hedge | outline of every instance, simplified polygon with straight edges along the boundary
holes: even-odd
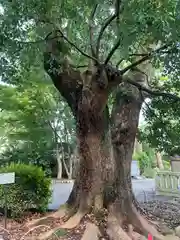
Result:
[[[44,171],[40,167],[33,165],[28,165],[20,163],[18,164],[12,163],[5,167],[0,168],[0,172],[3,173],[11,172],[15,172],[15,184],[10,184],[6,185],[7,189],[7,204],[8,210],[13,218],[22,215],[24,211],[34,208],[39,211],[43,211],[47,210],[48,205],[51,195],[51,188],[50,190],[51,179],[46,177]],[[5,201],[3,187],[4,186],[0,185],[0,208],[4,208],[5,204]]]

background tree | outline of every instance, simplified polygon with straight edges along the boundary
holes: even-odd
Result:
[[[49,175],[53,169],[59,178],[62,178],[62,172],[64,172],[64,176],[72,177],[72,164],[70,161],[75,142],[74,136],[74,124],[69,114],[70,113],[67,109],[67,105],[57,95],[52,86],[45,84],[38,84],[33,85],[31,88],[20,88],[9,86],[1,86],[1,107],[3,110],[1,114],[2,127],[5,129],[12,129],[4,134],[8,140],[8,146],[4,147],[3,153],[1,157],[1,164],[6,164],[10,162],[16,162],[31,163],[42,166],[47,172]],[[8,102],[4,101],[8,98]]]

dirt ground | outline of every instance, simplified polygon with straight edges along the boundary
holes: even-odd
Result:
[[[37,228],[32,229],[28,229],[26,225],[27,222],[45,215],[28,213],[20,220],[7,219],[7,230],[4,229],[4,218],[2,215],[0,218],[0,235],[3,236],[4,240],[30,240],[37,239],[35,238],[44,232],[59,226],[63,223],[61,219],[56,220],[52,220],[46,223],[46,226],[42,225]],[[170,231],[176,227],[180,225],[180,200],[174,200],[170,202],[153,201],[146,203],[142,203],[141,206],[145,209],[145,213],[148,219],[162,225],[163,223],[168,227],[168,231]],[[89,215],[83,218],[81,223],[78,227],[74,229],[69,231],[65,230],[59,230],[56,234],[52,239],[67,240],[80,240],[85,230],[86,222],[93,222],[93,216]],[[141,235],[134,233],[135,240],[139,240]],[[108,240],[107,236],[104,235],[102,238],[104,240]],[[167,227],[166,230],[167,232]]]
[[[21,221],[17,221],[10,219],[7,220],[7,230],[4,229],[4,219],[5,218],[1,217],[0,222],[0,236],[2,236],[4,240],[34,240],[44,232],[62,224],[62,220],[51,221],[45,224],[49,227],[47,227],[43,225],[37,228],[29,229],[25,226],[28,221],[44,216],[41,214],[29,214]],[[53,237],[49,240],[56,240],[54,239],[65,240],[80,240],[82,237],[85,230],[85,225],[86,227],[87,222],[93,222],[91,216],[86,216],[81,222],[81,224],[74,229],[69,231],[60,229],[60,231],[55,234],[57,235]],[[135,240],[136,240],[140,239],[140,235],[134,233]],[[102,236],[101,240],[109,240],[107,236]]]

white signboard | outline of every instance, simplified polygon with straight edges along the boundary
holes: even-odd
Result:
[[[7,184],[11,184],[15,182],[15,173],[13,172],[11,173],[0,173],[0,184],[4,184],[2,185]]]

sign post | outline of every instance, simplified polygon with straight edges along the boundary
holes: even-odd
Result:
[[[10,173],[0,173],[0,184],[5,186],[3,186],[4,194],[5,203],[4,210],[5,219],[4,226],[5,224],[5,229],[7,229],[7,188],[6,184],[11,184],[15,182],[15,173],[14,172]]]

